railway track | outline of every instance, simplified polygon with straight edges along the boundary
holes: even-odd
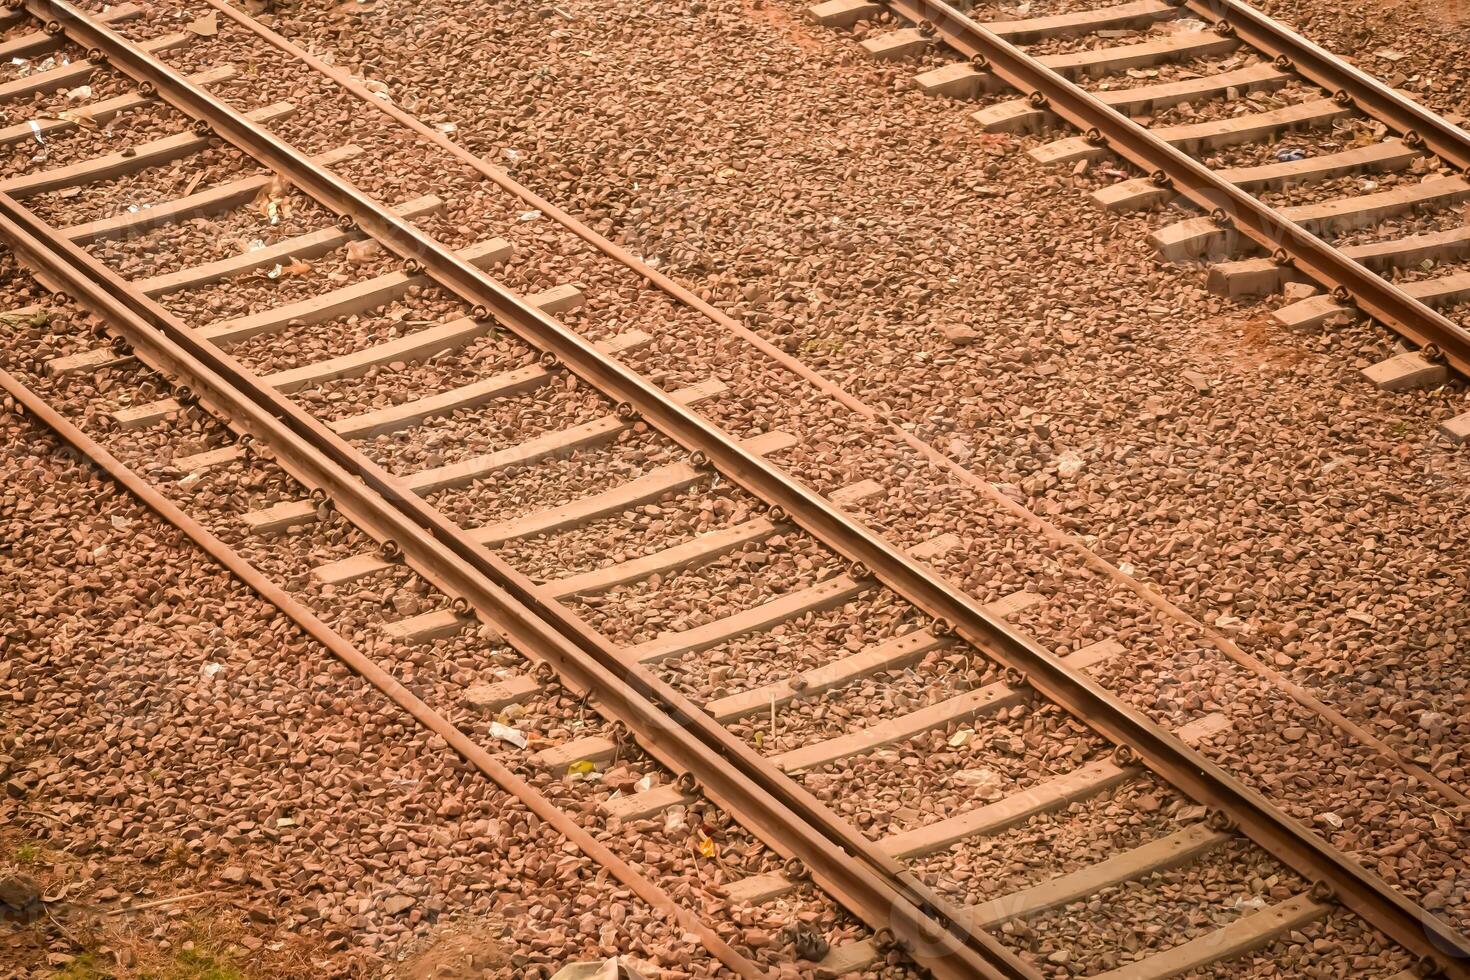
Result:
[[[942,537],[906,555],[865,529],[841,509],[880,490],[858,482],[825,498],[792,481],[766,459],[792,447],[793,437],[774,431],[741,441],[705,421],[693,409],[722,395],[713,379],[667,392],[622,366],[615,356],[648,341],[635,329],[591,343],[555,318],[582,300],[567,286],[521,298],[485,270],[511,257],[496,237],[451,253],[408,221],[439,206],[423,197],[390,210],[370,200],[326,169],[356,149],[345,145],[313,161],[261,128],[293,111],[286,103],[241,114],[69,4],[38,1],[22,5],[40,29],[13,33],[12,50],[44,51],[64,37],[86,51],[86,70],[75,61],[27,77],[25,91],[114,71],[138,84],[114,98],[131,110],[162,102],[178,112],[176,130],[121,152],[48,162],[0,181],[0,234],[45,282],[99,318],[110,343],[77,343],[35,365],[37,376],[60,387],[96,373],[154,369],[178,387],[170,397],[113,398],[107,415],[118,434],[168,426],[193,443],[171,465],[188,479],[238,479],[272,461],[298,482],[237,516],[250,537],[333,538],[335,510],[361,533],[323,549],[310,578],[321,602],[405,573],[405,565],[437,590],[427,608],[382,623],[391,650],[476,643],[476,619],[526,657],[482,701],[491,709],[538,702],[559,684],[592,703],[605,722],[584,730],[548,726],[556,743],[515,757],[544,780],[632,759],[664,777],[642,793],[636,777],[599,790],[600,820],[669,820],[702,795],[782,860],[723,883],[738,906],[801,909],[810,882],[873,931],[855,942],[793,929],[790,956],[822,961],[829,972],[873,969],[906,957],[937,976],[1035,976],[1079,972],[1143,978],[1204,970],[1257,949],[1273,950],[1306,924],[1324,919],[1379,931],[1400,947],[1400,966],[1466,976],[1464,964],[1444,951],[1470,951],[1470,943],[1290,820],[1190,748],[1224,723],[1208,713],[1170,735],[1118,702],[1085,676],[1089,668],[1128,652],[1111,640],[1053,656],[1003,622],[1036,600],[1032,592],[981,607],[926,565],[957,542]],[[298,235],[179,270],[128,280],[78,246],[151,242],[145,233],[198,216],[254,204],[283,219],[315,224]],[[1208,916],[1181,915],[1129,946],[1048,947],[1052,910],[1100,901],[1129,882],[1223,881],[1239,902]],[[189,194],[137,213],[100,214],[54,228],[23,203],[30,196],[69,194],[91,182],[188,160],[219,139],[267,169],[190,186]],[[393,262],[327,292],[187,323],[159,301],[373,243]],[[1086,823],[1089,805],[1107,808],[1110,826],[1087,848],[1096,859],[1005,876],[974,872],[975,845],[1031,821]],[[740,653],[718,698],[696,701],[689,680],[717,647]],[[600,546],[596,524],[634,512],[642,540]],[[954,810],[900,814],[882,798],[946,794]],[[707,575],[717,600],[680,616],[679,591]],[[624,455],[616,480],[557,462]],[[496,487],[531,477],[532,505],[506,509]],[[866,711],[880,676],[903,700]],[[284,218],[296,194],[313,208],[306,217]],[[534,434],[503,420],[530,416]]]
[[[940,0],[831,0],[810,8],[818,23],[843,29],[881,17],[860,42],[873,58],[892,59],[948,51],[961,57],[915,76],[923,92],[964,99],[1016,90],[1022,97],[992,102],[972,115],[990,133],[1040,133],[1065,122],[1081,132],[1030,149],[1038,164],[1084,171],[1093,163],[1117,156],[1143,174],[1092,191],[1098,206],[1116,212],[1153,208],[1193,213],[1156,229],[1149,240],[1170,261],[1208,261],[1210,288],[1227,296],[1271,295],[1290,288],[1296,295],[1270,315],[1285,328],[1317,328],[1360,313],[1370,315],[1414,348],[1365,370],[1367,378],[1388,390],[1435,386],[1470,370],[1470,333],[1464,325],[1470,275],[1434,271],[1470,258],[1470,235],[1455,209],[1470,196],[1470,134],[1239,0],[1144,0],[1120,4],[1052,4],[1045,15],[993,20],[978,8],[968,15]],[[1470,416],[1461,415],[1443,427],[1456,441],[1470,434]],[[1421,230],[1401,226],[1434,211]]]

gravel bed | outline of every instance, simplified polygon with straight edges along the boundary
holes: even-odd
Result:
[[[682,454],[674,454],[663,437],[627,430],[610,444],[577,452],[528,467],[511,467],[496,477],[462,489],[450,489],[434,495],[435,507],[466,527],[525,515],[606,489],[609,480],[630,481],[651,470],[682,458]]]
[[[119,238],[88,242],[88,251],[130,279],[174,272],[241,254],[309,233],[332,223],[333,215],[297,193],[279,197],[272,215],[269,196],[227,212],[200,216]],[[324,276],[295,271],[271,278],[267,267],[220,286],[201,288],[211,299],[210,318],[248,308],[239,304],[241,297],[281,297],[277,302],[289,302],[323,290]],[[190,292],[168,294],[165,305],[182,313],[188,312],[179,299]],[[229,175],[232,180],[263,172],[243,162],[239,172]],[[172,194],[158,199],[136,202],[140,208],[167,202]],[[322,263],[316,260],[306,263],[317,269]],[[196,192],[209,187],[202,180]]]
[[[1260,980],[1281,976],[1328,979],[1347,976],[1390,980],[1413,965],[1411,958],[1363,926],[1359,920],[1337,909],[1326,917],[1308,924],[1261,950],[1203,969],[1180,975],[1187,980]]]
[[[897,744],[802,772],[798,778],[810,790],[873,837],[913,829],[957,812],[975,799],[976,791],[963,774],[968,770],[987,769],[997,774],[1006,792],[1015,792],[1088,761],[1102,747],[1097,739],[1050,705],[1024,703],[962,725],[956,723]],[[975,733],[954,747],[949,744],[962,729]]]
[[[668,494],[655,503],[641,505],[610,518],[555,534],[511,542],[499,550],[502,556],[533,577],[547,578],[578,573],[656,553],[701,535],[756,518],[761,507],[747,495],[727,485],[712,488],[707,485],[686,492]]]
[[[1104,8],[1116,5],[1110,0],[1043,0],[1025,0],[1021,3],[999,2],[992,0],[976,0],[972,7],[971,16],[983,21],[998,20],[1020,20],[1071,12]]]
[[[1117,29],[1105,35],[1100,33],[1080,35],[1071,37],[1043,39],[1024,45],[1024,49],[1034,57],[1069,54],[1166,40],[1176,34],[1188,34],[1209,30],[1205,22],[1193,16],[1185,15],[1168,20],[1161,21],[1141,29]]]
[[[712,962],[615,883],[596,873],[512,799],[444,751],[376,692],[353,677],[129,498],[70,463],[47,434],[8,416],[7,439],[34,448],[6,462],[6,579],[27,587],[12,591],[3,695],[11,706],[4,747],[12,786],[3,820],[21,840],[13,853],[59,897],[52,912],[85,937],[80,947],[64,940],[65,927],[39,926],[39,960],[55,967],[88,950],[94,963],[180,969],[198,961],[267,976],[375,973],[453,918],[465,924],[499,922],[521,964],[629,953],[714,976]],[[152,912],[105,926],[89,919],[84,910],[175,898]],[[55,738],[41,741],[23,733],[43,730]]]
[[[908,68],[870,65],[851,55],[849,40],[801,26],[792,4],[750,26],[742,5],[715,5],[710,29],[806,38],[800,49],[832,70],[783,76],[792,86],[820,84],[841,106],[843,152],[872,145],[891,180],[872,180],[872,162],[861,185],[836,180],[843,168],[824,166],[825,184],[801,177],[792,168],[837,148],[812,137],[795,157],[744,143],[701,179],[666,184],[630,219],[627,185],[656,172],[654,150],[627,157],[576,129],[576,102],[548,89],[567,82],[567,73],[537,81],[538,96],[503,113],[485,103],[503,89],[485,85],[455,104],[481,116],[469,145],[498,154],[496,120],[518,127],[555,118],[562,128],[539,129],[542,139],[566,141],[534,157],[520,174],[612,230],[678,209],[699,232],[666,254],[683,257],[676,269],[716,300],[842,379],[867,383],[864,394],[948,449],[958,440],[975,466],[1018,492],[1041,513],[1064,519],[1110,559],[1148,568],[1161,545],[1176,551],[1176,537],[1196,536],[1185,570],[1192,575],[1191,609],[1212,622],[1229,616],[1248,623],[1258,608],[1235,608],[1236,589],[1208,583],[1280,572],[1275,554],[1263,568],[1257,557],[1280,526],[1257,501],[1243,512],[1235,500],[1244,473],[1259,481],[1263,463],[1280,459],[1281,447],[1328,447],[1325,463],[1341,450],[1368,447],[1369,468],[1333,499],[1373,501],[1352,523],[1317,520],[1307,547],[1292,547],[1293,561],[1315,564],[1332,555],[1330,568],[1306,567],[1281,595],[1268,596],[1272,623],[1308,616],[1307,644],[1330,637],[1352,608],[1334,598],[1323,618],[1320,588],[1348,598],[1389,596],[1380,580],[1381,562],[1359,571],[1355,546],[1371,533],[1378,550],[1409,550],[1422,541],[1455,543],[1451,502],[1423,495],[1421,465],[1446,466],[1451,487],[1457,464],[1428,436],[1433,420],[1451,414],[1453,391],[1439,398],[1364,394],[1341,368],[1380,354],[1386,344],[1370,330],[1306,340],[1237,333],[1247,316],[1179,281],[1179,273],[1139,259],[1142,221],[1101,222],[1077,200],[1076,187],[1010,156],[986,153],[977,169],[970,143],[953,107],[894,92]],[[1057,477],[1042,456],[1025,471],[1009,443],[990,445],[990,432],[1009,430],[1021,408],[1065,404],[1070,414],[1047,442],[1096,447],[1083,461],[1097,469],[1079,481]],[[1423,628],[1436,637],[1454,628],[1453,609],[1434,599],[1453,587],[1457,568],[1442,576],[1412,572],[1408,578],[1416,619],[1393,627],[1400,642],[1413,642]],[[706,203],[725,193],[769,193],[773,182],[782,186],[760,226],[716,220]],[[527,57],[577,60],[588,38],[557,38],[548,46],[544,31],[577,29],[517,20]],[[619,33],[599,24],[598,49],[611,51],[634,38],[641,54],[658,19],[641,11],[627,16],[637,30]],[[1183,367],[1207,370],[1223,408],[1201,420],[1196,397],[1176,377]],[[761,61],[759,56],[733,66],[709,56],[698,65],[723,74],[727,107],[753,98],[735,79]],[[956,216],[933,205],[956,184],[975,195],[963,201],[965,235],[933,234]],[[1182,393],[1193,415],[1170,426],[1141,393]],[[938,329],[952,315],[982,326],[983,341],[954,346]],[[660,357],[687,350],[690,364],[720,348],[717,342],[672,334]],[[827,208],[840,189],[846,222],[821,226],[807,200]],[[1173,471],[1182,453],[1205,459],[1199,483]],[[750,247],[779,222],[786,247],[761,250]],[[904,152],[925,145],[922,174],[904,169]],[[1448,642],[1428,670],[1454,677]],[[635,139],[628,118],[605,130],[622,145]],[[1106,384],[1106,410],[1093,404],[1093,391],[1116,376],[1131,378],[1131,385]],[[1046,299],[1011,298],[1004,285],[1013,280]],[[1141,309],[1151,323],[1148,339],[1126,325]],[[1105,272],[1120,284],[1099,293],[1086,282]],[[585,93],[611,92],[612,87],[581,78],[573,82]],[[1394,682],[1370,669],[1367,685],[1392,692]],[[1447,718],[1463,712],[1453,688],[1444,695]],[[1409,680],[1411,658],[1399,656],[1389,672]],[[1287,753],[1259,763],[1267,773],[1296,757]],[[612,191],[599,184],[602,168],[618,168]],[[1134,530],[1145,513],[1164,534]],[[1395,517],[1397,532],[1388,542],[1376,529]],[[1413,731],[1408,720],[1383,723],[1387,732]],[[954,287],[972,282],[998,284],[957,295]],[[1171,578],[1155,567],[1147,570],[1174,595]],[[773,119],[786,109],[775,96],[764,115]],[[1207,514],[1221,530],[1189,527]],[[1060,235],[1078,246],[1060,249],[1045,237]],[[1140,684],[1137,697],[1152,701],[1157,690]],[[667,22],[681,31],[691,26],[683,14]],[[666,111],[649,114],[661,125],[675,117]],[[982,188],[1026,187],[1000,196]],[[1358,655],[1349,649],[1332,651],[1341,662]],[[1172,503],[1155,499],[1155,488],[1167,488]],[[675,141],[681,153],[694,155],[686,138]],[[1048,351],[1050,336],[1072,344]],[[430,8],[418,23],[437,28]],[[986,313],[1010,310],[1007,324]],[[1394,455],[1407,447],[1416,466]],[[536,97],[558,108],[543,114]],[[1394,498],[1372,486],[1380,478]],[[1005,279],[984,274],[1003,267]],[[1300,487],[1281,491],[1298,500]]]
[[[510,404],[492,407],[491,411],[459,412],[459,417],[434,419],[394,439],[397,445],[385,446],[382,436],[375,441],[372,454],[382,457],[396,472],[407,473],[460,461],[485,453],[516,446],[532,438],[580,425],[608,414],[609,405],[602,397],[581,386],[571,391],[560,390],[553,386],[544,386]]]
[[[1116,853],[1165,837],[1199,818],[1167,788],[1147,779],[1134,779],[1104,793],[1056,811],[1041,814],[1026,823],[993,836],[969,837],[941,852],[909,860],[910,868],[959,904],[972,905],[1004,896],[1099,862]],[[986,782],[973,807],[996,793]],[[1180,811],[1192,819],[1182,821]]]
[[[673,572],[666,576],[628,584],[594,596],[577,596],[567,603],[613,642],[630,645],[653,639],[666,631],[683,631],[747,609],[784,594],[798,590],[839,574],[842,569],[820,546],[809,540],[792,536],[778,546],[759,547],[723,557],[700,568]]]
[[[1310,156],[1323,156],[1382,139],[1386,134],[1366,118],[1354,116],[1336,120],[1329,126],[1298,130],[1282,136],[1278,143],[1262,142],[1237,144],[1202,156],[1203,162],[1215,169],[1275,164],[1282,162],[1277,153],[1282,149],[1296,149]]]
[[[244,536],[235,515],[253,499],[298,495],[276,474],[236,465],[211,472],[207,488],[198,484],[182,495],[245,554],[294,588],[317,593],[328,622],[389,668],[403,683],[472,734],[482,736],[505,761],[564,808],[579,815],[601,833],[605,822],[594,818],[597,800],[614,791],[627,791],[635,780],[618,779],[616,785],[544,771],[528,762],[528,753],[489,738],[488,719],[466,708],[461,694],[468,683],[496,678],[520,659],[475,629],[409,649],[384,642],[383,624],[439,606],[444,601],[405,570],[335,589],[313,588],[303,572],[326,554],[352,553],[365,547],[361,535],[333,520],[324,534],[263,538]],[[756,959],[780,967],[791,961],[789,930],[795,924],[835,945],[862,936],[861,927],[807,889],[769,909],[731,910],[719,897],[722,887],[741,877],[774,869],[780,861],[715,812],[697,809],[683,826],[663,817],[610,828],[631,860],[672,887],[675,896],[703,895],[697,905],[708,915],[728,918],[720,927]],[[579,699],[543,696],[508,714],[513,723],[533,739],[530,751],[601,730]],[[565,905],[556,907],[552,927],[548,932],[549,945],[587,930],[585,916]],[[650,948],[662,939],[652,932],[646,945],[621,943],[623,953],[655,957],[663,967],[689,966],[688,948],[659,953]],[[146,431],[119,435],[128,456],[149,458],[166,436]],[[89,398],[86,385],[73,385],[63,398],[74,405]],[[306,554],[280,555],[281,543],[303,544]],[[905,976],[904,970],[885,969],[864,975]],[[623,762],[638,766],[638,753],[632,752]],[[598,898],[603,907],[617,898]],[[701,847],[714,847],[713,858]]]
[[[132,207],[143,207],[183,196],[197,179],[197,186],[208,186],[227,182],[249,174],[246,157],[233,147],[211,146],[190,157],[149,167],[131,174],[86,185],[79,191],[67,189],[46,192],[27,198],[25,204],[41,218],[54,226],[63,227],[121,213]]]
[[[1130,69],[1122,73],[1088,81],[1086,87],[1095,91],[1124,90],[1206,76],[1220,74],[1254,65],[1266,60],[1248,49],[1238,49],[1225,57],[1168,61],[1148,68]]]
[[[1443,208],[1420,214],[1413,214],[1393,217],[1371,227],[1344,232],[1334,239],[1334,243],[1340,247],[1377,241],[1392,240],[1432,232],[1447,231],[1465,226],[1466,215],[1463,209]]]
[[[1320,203],[1331,200],[1363,196],[1416,185],[1424,181],[1450,175],[1448,171],[1438,171],[1417,165],[1406,171],[1365,174],[1330,179],[1315,184],[1262,194],[1262,199],[1275,208]],[[1412,233],[1421,234],[1423,216],[1431,215],[1442,208],[1426,207],[1417,209],[1416,222]],[[1336,241],[1337,236],[1329,233],[1329,240]]]
[[[315,323],[288,324],[279,330],[260,334],[229,347],[230,354],[260,374],[309,364],[366,349],[373,345],[456,319],[469,313],[458,299],[444,295],[436,286],[412,287],[404,300],[367,312]],[[270,308],[268,304],[256,308]]]
[[[913,712],[999,680],[999,672],[993,671],[979,684],[969,682],[964,672],[930,673],[917,667],[874,674],[815,698],[797,701],[777,709],[774,720],[769,712],[758,712],[730,729],[741,732],[764,752],[774,754],[799,748],[873,726],[889,719]],[[969,723],[959,726],[960,737],[967,739],[975,736]]]
[[[1306,889],[1307,884],[1237,840],[1183,867],[1162,871],[1137,882],[1107,888],[1089,898],[1040,915],[1025,923],[1013,923],[1009,933],[1003,926],[999,934],[1021,948],[1029,950],[1046,975],[1062,977],[1100,973],[1210,933],[1251,912],[1286,899]]]
[[[1386,5],[1365,0],[1334,3],[1323,0],[1261,0],[1260,9],[1291,24],[1328,50],[1350,57],[1360,68],[1381,78],[1385,83],[1406,91],[1432,109],[1462,117],[1470,113],[1470,94],[1465,87],[1467,58],[1470,48],[1464,28],[1470,24],[1470,13],[1463,4],[1418,0]]]
[[[1196,124],[1275,110],[1323,98],[1325,93],[1319,88],[1304,82],[1294,80],[1278,88],[1245,93],[1236,99],[1211,99],[1197,103],[1185,102],[1161,109],[1151,117],[1150,126],[1155,127]],[[1285,134],[1282,139],[1288,142],[1293,134]]]
[[[779,680],[859,651],[882,640],[927,624],[928,620],[886,590],[873,590],[836,609],[794,618],[768,631],[744,636],[709,649],[662,661],[654,667],[666,678],[701,700],[712,700]],[[921,662],[930,667],[956,654],[937,650]],[[731,730],[741,731],[737,723]]]
[[[1427,261],[1419,265],[1401,269],[1391,270],[1386,277],[1397,283],[1406,283],[1447,277],[1470,272],[1470,261],[1462,260],[1448,260],[1437,262]]]
[[[94,69],[88,78],[80,82],[37,93],[28,101],[7,101],[0,115],[4,125],[12,125],[19,122],[61,118],[58,113],[76,111],[79,106],[123,95],[132,89],[132,83],[124,77],[112,72]],[[6,66],[4,80],[23,78],[51,69],[63,67],[71,61],[70,56],[52,56],[21,66]],[[74,138],[45,136],[43,140],[47,149],[62,156],[47,156],[46,163],[53,166],[61,159],[77,159],[70,155],[79,151],[84,142]],[[6,148],[7,157],[32,159],[42,147],[32,140]],[[127,125],[127,114],[96,126],[98,133],[109,133],[120,125]],[[156,135],[166,135],[166,130]]]

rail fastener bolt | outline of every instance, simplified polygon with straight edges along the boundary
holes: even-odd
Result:
[[[932,21],[925,19],[919,23],[918,29],[921,36],[927,38],[934,38],[938,33],[936,25]]]
[[[1442,363],[1447,359],[1444,350],[1437,344],[1432,342],[1423,346],[1418,353],[1427,361],[1431,363]]]
[[[1414,964],[1413,971],[1417,976],[1429,980],[1443,976],[1444,971],[1442,965],[1432,956],[1427,954],[1420,957]]]
[[[541,661],[532,669],[532,677],[540,686],[543,692],[548,695],[555,695],[562,687],[560,678],[553,666],[548,661]]]
[[[60,21],[52,19],[46,22],[44,26],[45,33],[51,36],[56,36],[61,34],[64,28]]]
[[[209,122],[203,119],[196,119],[192,124],[192,130],[195,135],[199,137],[207,137],[212,134],[213,130]]]
[[[97,64],[105,63],[108,59],[105,53],[102,49],[95,47],[90,47],[86,53],[86,59],[90,62]]]
[[[1425,141],[1422,135],[1416,130],[1410,130],[1405,132],[1402,138],[1403,143],[1408,147],[1417,149],[1422,147]]]
[[[984,55],[979,52],[971,56],[970,61],[971,66],[976,70],[982,72],[991,70],[991,61]]]
[[[1210,213],[1211,220],[1219,227],[1223,229],[1230,229],[1233,225],[1233,220],[1229,214],[1222,208],[1215,208]]]
[[[1207,815],[1206,822],[1210,828],[1220,833],[1234,833],[1239,829],[1235,820],[1227,812],[1217,809],[1211,809]]]
[[[344,232],[350,232],[356,229],[357,223],[355,219],[350,215],[344,213],[338,216],[336,223],[338,229]]]
[[[1013,690],[1020,690],[1029,686],[1029,679],[1024,672],[1013,666],[1008,666],[1003,669],[1001,676],[1003,683]]]
[[[1275,57],[1272,61],[1273,67],[1281,71],[1289,71],[1294,70],[1295,66],[1293,60],[1284,54]]]
[[[1231,22],[1223,18],[1215,23],[1213,28],[1216,33],[1223,37],[1228,37],[1236,34],[1236,27]]]
[[[115,355],[122,357],[132,354],[132,346],[126,338],[119,335],[112,338],[110,346]]]
[[[1130,745],[1117,745],[1112,754],[1112,762],[1120,768],[1127,768],[1138,764],[1139,760],[1138,754]]]
[[[810,880],[811,872],[804,862],[793,856],[783,864],[783,873],[785,877],[794,882]]]
[[[867,565],[860,561],[851,561],[847,567],[846,572],[847,576],[855,581],[863,581],[872,577],[872,571]]]
[[[628,402],[621,402],[616,406],[615,413],[618,418],[626,422],[630,422],[637,418],[639,414],[637,408],[632,404]]]
[[[140,94],[145,97],[150,98],[156,95],[157,91],[156,85],[152,81],[144,80],[138,84],[138,90]]]
[[[1295,260],[1285,248],[1278,248],[1273,251],[1272,256],[1273,261],[1279,266],[1283,268],[1292,268],[1295,264]]]
[[[557,369],[561,367],[561,362],[557,355],[551,351],[543,351],[539,357],[539,364],[545,370],[549,371]]]
[[[480,304],[473,307],[471,311],[471,318],[478,320],[487,320],[491,318],[491,311],[487,306]]]
[[[1337,285],[1331,292],[1332,298],[1337,302],[1343,304],[1352,304],[1354,300],[1352,293],[1345,285]]]
[[[403,556],[403,549],[397,542],[391,539],[386,539],[379,544],[378,553],[382,560],[389,563],[395,564],[401,561]]]
[[[944,618],[939,618],[934,620],[930,627],[930,631],[936,638],[949,638],[954,636],[956,632],[955,626],[953,622]]]
[[[324,521],[329,519],[333,511],[333,504],[323,488],[318,487],[313,489],[310,494],[310,498],[316,505],[316,514],[319,520]]]
[[[1088,145],[1097,147],[1106,145],[1107,141],[1101,130],[1093,126],[1086,131],[1084,138]]]
[[[1027,101],[1030,106],[1036,109],[1045,109],[1049,103],[1048,97],[1043,93],[1039,91],[1032,91],[1027,97]]]
[[[1150,176],[1150,182],[1155,186],[1161,188],[1168,188],[1172,186],[1173,180],[1164,170],[1154,170]]]
[[[765,513],[765,518],[772,524],[780,524],[784,523],[788,520],[789,515],[785,509],[779,505],[772,505],[766,506]]]
[[[465,618],[471,616],[473,612],[473,607],[467,598],[463,596],[456,596],[451,603],[451,609],[455,616]]]
[[[418,275],[424,271],[423,263],[416,258],[411,257],[403,260],[402,266],[405,273],[412,275]]]
[[[1347,107],[1352,105],[1354,101],[1352,96],[1346,89],[1340,89],[1335,91],[1332,97],[1333,102],[1341,107]]]
[[[692,772],[686,771],[678,776],[676,780],[676,786],[679,792],[687,796],[692,796],[697,792],[699,787],[697,778]]]
[[[1336,891],[1330,883],[1321,879],[1313,881],[1308,892],[1309,899],[1318,904],[1327,904],[1335,901]]]

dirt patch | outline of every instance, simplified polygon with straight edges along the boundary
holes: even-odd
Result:
[[[1265,370],[1286,370],[1304,361],[1309,355],[1302,347],[1300,338],[1268,315],[1261,315],[1242,323],[1234,317],[1222,317],[1205,320],[1201,324],[1198,350],[1203,356],[1199,360],[1204,367],[1224,367],[1236,373],[1253,375]]]
[[[483,980],[487,977],[513,977],[511,960],[499,944],[477,929],[475,933],[454,931],[439,936],[425,949],[408,959],[393,971],[391,975],[401,980]]]
[[[767,4],[762,0],[749,0],[746,5],[746,11],[751,20],[775,29],[794,45],[805,51],[821,51],[821,44],[812,34],[811,25],[793,16],[785,9]]]

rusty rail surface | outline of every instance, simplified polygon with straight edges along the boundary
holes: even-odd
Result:
[[[1446,959],[1442,949],[1470,958],[1470,941],[1274,808],[1270,803],[1088,678],[1065,667],[1037,644],[987,615],[977,602],[770,464],[746,452],[727,434],[409,225],[131,44],[61,0],[25,0],[28,8],[141,83],[151,84],[162,98],[280,174],[399,256],[419,262],[430,277],[546,352],[763,501],[780,508],[795,523],[1006,667],[1017,669],[1038,692],[1122,747],[1187,796],[1223,811],[1251,839],[1309,880],[1320,881],[1348,907],[1452,976],[1470,978],[1464,963]],[[271,437],[290,451],[328,455],[341,472],[328,469],[309,483],[351,493],[353,510],[370,512],[364,529],[415,550],[455,576],[457,594],[476,597],[478,607],[509,618],[501,628],[604,699],[617,702],[657,758],[677,758],[676,771],[693,772],[722,804],[782,853],[796,853],[828,891],[872,924],[875,900],[896,900],[896,906],[875,913],[921,941],[915,956],[939,976],[1021,976],[1033,972],[983,932],[966,932],[938,898],[766,761],[650,673],[621,663],[580,621],[539,601],[528,582],[306,415],[254,378],[69,243],[57,243],[71,261],[64,273],[94,302],[124,314],[154,348],[162,342],[154,327],[187,344],[190,363],[207,365],[227,419],[241,413],[282,430]],[[0,197],[1,233],[37,221],[13,201]],[[421,530],[376,531],[384,510]],[[189,375],[165,349],[165,373]],[[370,485],[340,487],[351,473]],[[1027,56],[994,39],[1027,63]]]
[[[1187,0],[1181,5],[1203,19],[1217,24],[1223,22],[1246,44],[1275,59],[1284,57],[1294,71],[1333,94],[1344,93],[1359,109],[1414,142],[1414,137],[1423,138],[1423,148],[1463,171],[1470,171],[1470,133],[1403,95],[1377,79],[1337,57],[1285,25],[1240,0]]]
[[[888,9],[918,23],[928,23],[946,43],[1050,111],[1202,209],[1226,229],[1233,229],[1317,282],[1342,302],[1352,303],[1421,348],[1433,359],[1441,356],[1460,373],[1470,375],[1470,331],[1415,298],[1233,183],[983,26],[943,0],[879,0]],[[1470,136],[1430,113],[1243,4],[1222,0],[1190,0],[1189,7],[1224,29],[1289,59],[1294,67],[1313,80],[1345,93],[1368,113],[1384,112],[1381,121],[1404,132],[1408,141],[1445,154],[1445,159],[1463,168],[1470,162]]]
[[[620,660],[616,650],[563,608],[542,602],[531,583],[326,428],[71,243],[8,196],[0,192],[0,239],[50,284],[110,324],[131,344],[136,357],[182,385],[177,394],[211,408],[300,482],[322,489],[345,518],[378,540],[395,542],[413,569],[474,612],[528,658],[551,665],[572,689],[591,694],[595,706],[671,771],[691,774],[703,791],[781,855],[794,857],[822,888],[876,929],[888,929],[915,948],[913,956],[939,978],[1036,978],[1036,973],[983,931],[966,932],[961,917],[858,832],[646,668]]]
[[[17,411],[34,417],[165,522],[179,530],[201,550],[263,600],[277,608],[303,631],[443,742],[460,757],[518,800],[655,910],[675,917],[682,927],[696,935],[708,951],[739,976],[756,980],[765,972],[735,951],[703,920],[675,901],[665,890],[627,863],[535,788],[505,766],[466,733],[402,685],[398,680],[269,578],[235,550],[195,520],[138,473],[119,460],[15,377],[0,369],[0,390],[14,401]]]
[[[205,0],[212,8],[296,61],[306,64],[348,93],[472,169],[534,210],[538,210],[615,262],[746,343],[773,362],[860,417],[880,423],[920,457],[944,469],[970,487],[987,494],[998,505],[1044,528],[1045,522],[995,490],[991,484],[897,423],[896,419],[874,408],[675,281],[495,166],[394,104],[374,94],[347,71],[330,65],[226,0]],[[1451,801],[1470,806],[1470,798],[1412,761],[1272,669],[1237,648],[1163,598],[1112,567],[1078,541],[1053,528],[1042,532],[1077,550],[1083,560],[1166,615],[1201,630],[1221,653],[1267,680],[1302,705]],[[1454,131],[1469,142],[1470,135],[1458,129]],[[1424,109],[1410,102],[1411,108],[1423,113]],[[1238,0],[1217,0],[1227,5]]]

